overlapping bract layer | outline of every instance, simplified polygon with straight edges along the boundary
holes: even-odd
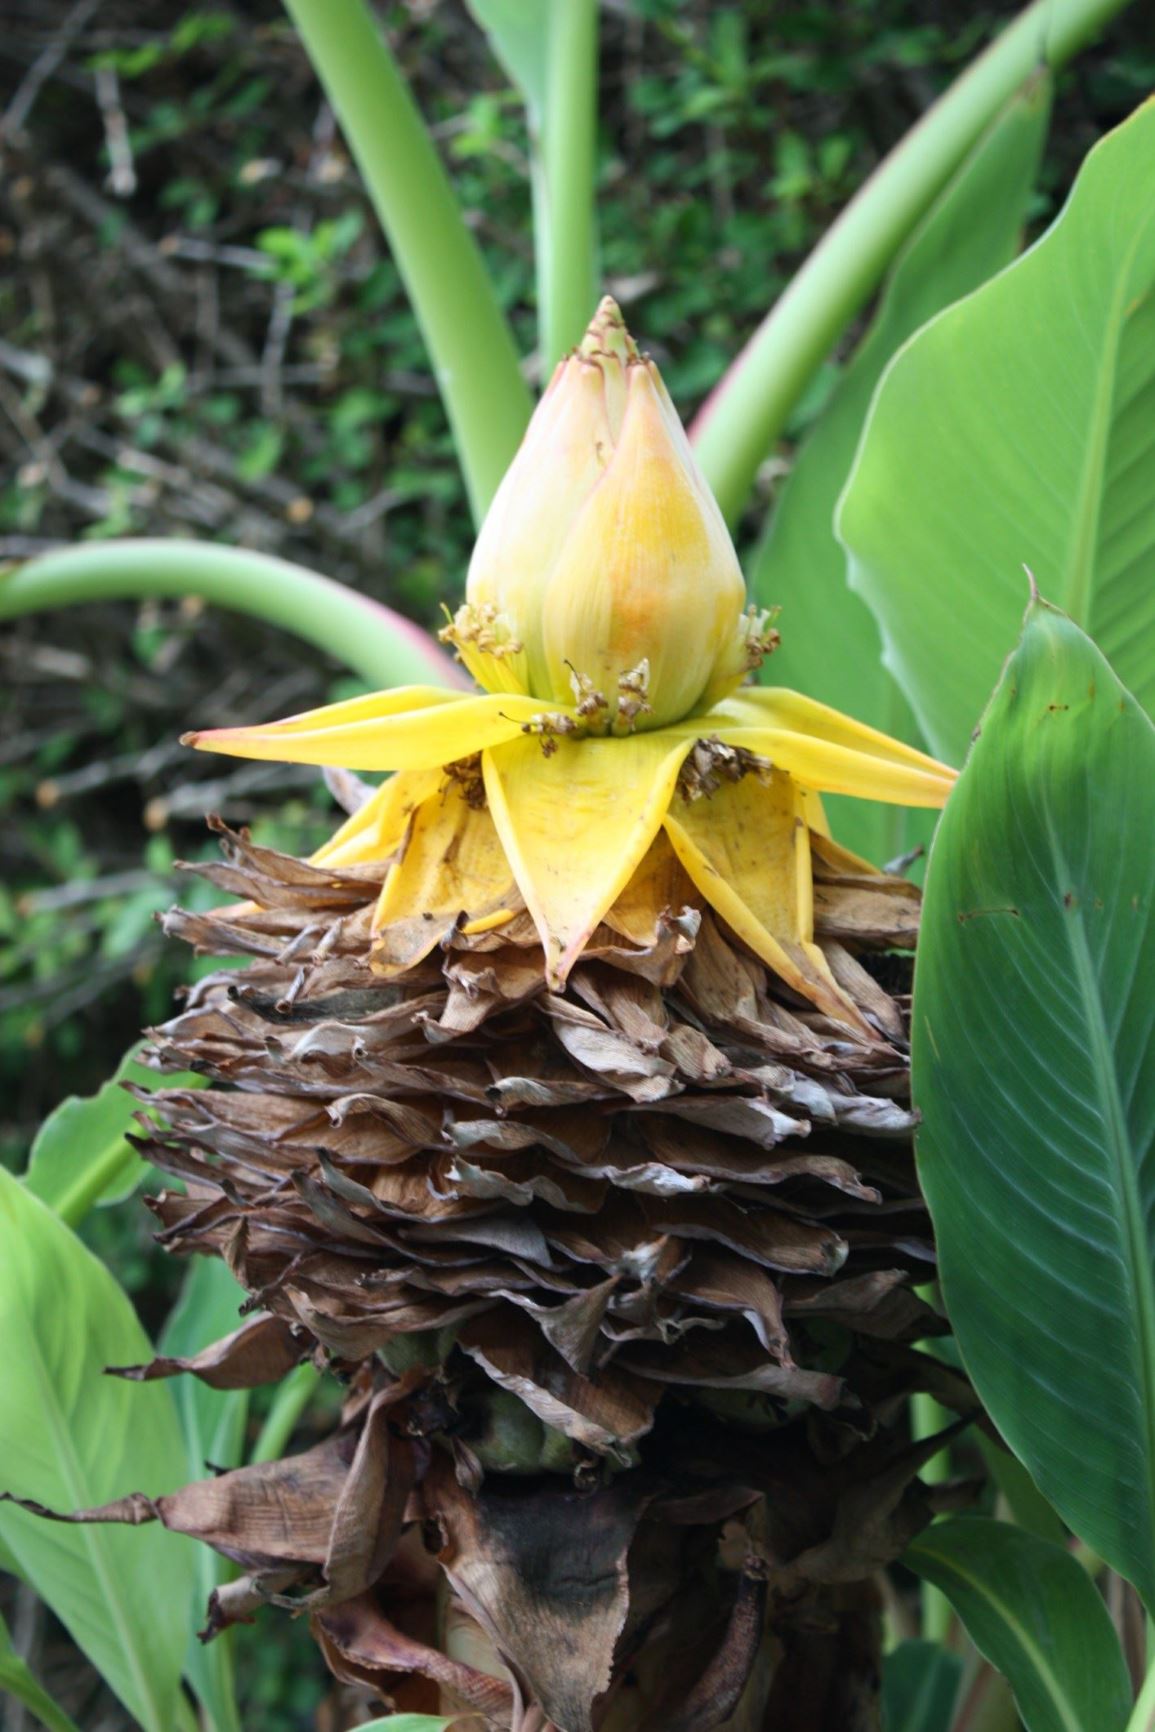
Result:
[[[205,952],[248,959],[197,984],[182,1015],[153,1035],[156,1064],[205,1072],[212,1087],[160,1091],[143,1147],[185,1187],[154,1199],[163,1242],[179,1253],[220,1253],[252,1295],[250,1319],[192,1361],[158,1361],[137,1375],[194,1374],[221,1388],[272,1380],[310,1353],[351,1380],[345,1418],[334,1436],[301,1455],[199,1482],[154,1503],[136,1496],[85,1517],[163,1523],[215,1546],[243,1568],[213,1599],[210,1631],[271,1602],[307,1607],[332,1668],[411,1711],[474,1710],[489,1729],[633,1732],[644,1724],[706,1732],[742,1701],[747,1724],[814,1732],[869,1724],[875,1606],[864,1580],[957,1493],[927,1494],[914,1477],[930,1447],[907,1448],[884,1424],[919,1385],[966,1406],[962,1381],[909,1345],[938,1326],[909,1286],[932,1257],[910,1157],[904,1003],[881,984],[897,966],[881,953],[916,938],[918,893],[809,832],[815,948],[860,1021],[855,1029],[790,990],[712,910],[667,837],[660,836],[595,930],[562,991],[547,988],[537,928],[518,899],[499,925],[440,914],[419,947],[405,923],[391,939],[409,959],[388,979],[370,964],[369,937],[389,860],[333,863],[379,820],[382,796],[371,795],[321,862],[298,862],[223,830],[224,863],[196,868],[241,901],[211,913],[173,912],[167,927]],[[466,791],[462,778],[434,776],[430,826]],[[423,871],[450,871],[442,841],[422,853]],[[799,1691],[814,1688],[815,1714],[798,1719]],[[404,847],[425,847],[415,820]]]
[[[647,1429],[661,1388],[669,1383],[746,1390],[836,1407],[843,1394],[836,1367],[804,1366],[790,1346],[790,1317],[856,1314],[864,1332],[914,1331],[921,1308],[895,1293],[919,1251],[922,1220],[910,1165],[902,1014],[847,946],[914,936],[918,896],[901,880],[847,871],[834,845],[816,837],[819,943],[825,965],[869,1031],[852,1038],[841,1023],[784,1002],[770,975],[711,914],[669,844],[659,842],[588,945],[563,995],[545,989],[537,933],[525,912],[471,934],[444,917],[391,983],[366,966],[368,930],[382,868],[305,865],[227,836],[228,863],[208,874],[260,906],[210,915],[174,914],[170,925],[204,949],[256,954],[255,962],[196,987],[187,1010],[157,1037],[162,1058],[235,1086],[163,1096],[168,1130],[149,1153],[190,1187],[157,1202],[166,1240],[179,1249],[219,1249],[248,1288],[342,1359],[359,1359],[414,1331],[454,1328],[459,1348],[554,1427],[589,1449],[621,1458]],[[897,1251],[873,1221],[881,1201]]]

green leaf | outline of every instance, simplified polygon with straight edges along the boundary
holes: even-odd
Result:
[[[247,1296],[224,1263],[214,1258],[193,1258],[179,1299],[166,1324],[158,1344],[160,1355],[186,1359],[241,1326],[240,1308]],[[207,1466],[231,1468],[241,1463],[249,1398],[249,1390],[214,1390],[193,1375],[180,1375],[170,1382],[185,1441],[189,1475],[203,1478]]]
[[[1018,1528],[982,1517],[967,1517],[933,1525],[905,1554],[903,1561],[945,1593],[978,1649],[1010,1682],[1026,1732],[1122,1732],[1129,1716],[1131,1693],[1126,1665],[1106,1607],[1090,1577],[1067,1551]]]
[[[1051,1504],[1042,1495],[1028,1471],[1016,1457],[976,1430],[975,1441],[997,1487],[1009,1510],[1009,1518],[1018,1526],[1056,1544],[1066,1545],[1067,1534],[1063,1523]]]
[[[888,665],[903,688],[935,753],[958,762],[1015,630],[1022,603],[1024,563],[1043,589],[1093,636],[1139,701],[1155,707],[1155,493],[1150,482],[1155,391],[1155,101],[1099,143],[1085,161],[1064,211],[1041,241],[1006,272],[926,326],[895,359],[880,386],[840,511],[839,531],[851,557],[850,581],[873,609],[884,636]]]
[[[850,470],[874,389],[888,361],[902,343],[932,316],[979,285],[1014,257],[1049,120],[1051,80],[1042,73],[1018,91],[962,164],[900,254],[885,287],[877,315],[786,481],[751,569],[752,592],[760,606],[781,605],[782,645],[764,669],[769,682],[797,689],[915,744],[923,744],[907,702],[883,664],[880,633],[866,604],[846,586],[846,557],[833,532],[835,507]],[[841,842],[875,861],[884,861],[931,837],[934,816],[847,798],[829,801],[833,826]]]
[[[4,1620],[0,1617],[0,1693],[9,1694],[26,1707],[51,1732],[80,1732],[74,1722],[54,1701],[38,1681],[13,1646]]]
[[[184,1670],[209,1718],[213,1732],[240,1732],[241,1724],[235,1695],[233,1630],[226,1629],[210,1643],[201,1643],[194,1632],[202,1626],[210,1593],[234,1573],[230,1564],[206,1546],[195,1548],[196,1573],[187,1627],[190,1632]],[[174,1397],[185,1441],[186,1463],[184,1479],[201,1479],[212,1469],[237,1467],[242,1461],[249,1402],[248,1390],[217,1391],[190,1375],[177,1376],[169,1386]],[[167,1322],[158,1345],[164,1356],[186,1358],[238,1327],[245,1294],[224,1263],[214,1258],[196,1258],[192,1262],[178,1303]]]
[[[920,1178],[934,1220],[944,1298],[964,1361],[997,1427],[1064,1521],[1155,1604],[1155,859],[1155,728],[1090,640],[1057,609],[1035,603],[941,823],[931,856],[915,980],[913,1062]]]
[[[104,1367],[144,1361],[152,1352],[129,1302],[113,1278],[54,1213],[13,1176],[0,1169],[0,1340],[0,1489],[63,1511],[100,1504],[135,1489],[158,1496],[184,1479],[184,1451],[170,1392],[161,1384],[139,1386],[104,1375]],[[16,1559],[20,1573],[46,1601],[146,1732],[173,1732],[195,1570],[194,1546],[156,1524],[141,1529],[55,1524],[7,1503],[0,1506],[0,1538]]]
[[[477,1717],[467,1714],[446,1718],[413,1713],[388,1716],[363,1725],[358,1732],[444,1732],[462,1718],[469,1720]]]
[[[468,8],[487,36],[495,56],[523,98],[533,131],[539,131],[546,98],[549,32],[549,9],[541,6],[538,0],[467,0]]]
[[[882,1715],[884,1732],[949,1732],[963,1672],[962,1659],[934,1641],[910,1640],[902,1643],[884,1660]]]
[[[125,1133],[136,1128],[133,1117],[140,1105],[120,1084],[124,1080],[155,1087],[158,1074],[134,1062],[144,1043],[138,1043],[123,1059],[114,1076],[92,1097],[67,1097],[43,1123],[32,1146],[25,1181],[30,1189],[69,1225],[77,1225],[94,1205],[118,1202],[131,1193],[149,1168],[125,1139]],[[204,1078],[188,1073],[164,1078],[165,1086],[195,1088],[203,1086]]]

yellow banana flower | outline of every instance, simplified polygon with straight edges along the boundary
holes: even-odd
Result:
[[[810,832],[826,833],[818,796],[827,791],[916,806],[942,806],[955,773],[930,757],[795,692],[742,683],[777,641],[768,619],[744,608],[745,588],[730,538],[652,360],[638,353],[612,300],[602,303],[579,349],[559,364],[478,537],[463,606],[445,632],[484,693],[409,687],[365,696],[263,726],[212,730],[185,736],[196,747],[249,758],[395,772],[314,858],[335,867],[390,861],[374,921],[376,966],[388,975],[412,966],[454,923],[476,930],[499,926],[527,907],[541,936],[548,985],[558,991],[585,946],[653,848],[671,850],[699,893],[747,945],[821,1011],[859,1028],[862,1022],[813,940]]]

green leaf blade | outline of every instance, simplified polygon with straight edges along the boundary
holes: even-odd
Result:
[[[936,1229],[944,1296],[968,1370],[1003,1435],[1064,1521],[1155,1603],[1155,870],[1149,842],[1155,822],[1155,728],[1089,639],[1057,610],[1037,603],[984,718],[978,740],[946,812],[932,853],[915,985],[914,1093],[920,1113],[919,1170]]]
[[[8,1694],[27,1708],[49,1732],[80,1732],[74,1722],[58,1705],[42,1686],[14,1647],[4,1620],[0,1617],[0,1694]]]
[[[850,583],[870,605],[883,633],[888,664],[908,694],[932,750],[949,759],[961,758],[1023,604],[1023,566],[1092,635],[1140,702],[1155,708],[1155,497],[1150,486],[1151,439],[1155,418],[1155,188],[1149,169],[1155,150],[1155,102],[1148,102],[1090,153],[1063,212],[1042,239],[1014,266],[931,322],[894,359],[879,388],[839,513],[839,532],[850,555]]]
[[[196,1577],[189,1614],[185,1672],[211,1722],[212,1732],[242,1732],[235,1692],[233,1630],[225,1629],[211,1643],[201,1643],[195,1633],[203,1624],[210,1593],[234,1573],[231,1565],[207,1546],[196,1547]],[[182,1375],[170,1384],[185,1441],[187,1466],[184,1478],[195,1480],[216,1469],[236,1468],[242,1461],[250,1396],[248,1390],[216,1391],[192,1375]],[[167,1322],[158,1344],[161,1355],[187,1358],[238,1327],[245,1294],[224,1263],[214,1258],[194,1258],[177,1304]]]
[[[962,1658],[935,1642],[924,1640],[903,1641],[885,1660],[883,1668],[882,1713],[884,1732],[949,1732],[963,1674]]]
[[[468,1721],[477,1719],[476,1715],[467,1712],[460,1715],[447,1718],[416,1713],[407,1713],[389,1716],[369,1722],[361,1728],[361,1732],[446,1732],[460,1720]]]
[[[127,1299],[108,1272],[55,1215],[14,1177],[0,1169],[0,1330],[7,1347],[0,1368],[0,1489],[63,1511],[97,1505],[134,1489],[156,1496],[183,1481],[184,1453],[170,1392],[161,1385],[139,1386],[104,1376],[104,1366],[147,1360],[152,1352]],[[195,1567],[194,1547],[156,1525],[137,1530],[52,1523],[7,1503],[0,1507],[0,1536],[26,1579],[59,1616],[134,1717],[150,1732],[171,1732],[177,1712]]]
[[[144,1043],[137,1043],[124,1058],[114,1074],[92,1097],[68,1096],[41,1125],[33,1144],[24,1180],[31,1191],[54,1210],[67,1224],[75,1226],[94,1205],[114,1203],[129,1195],[149,1168],[126,1140],[126,1133],[135,1129],[134,1116],[140,1105],[120,1084],[127,1081],[150,1087],[157,1085],[158,1075],[135,1061]],[[204,1079],[189,1072],[164,1078],[165,1086],[191,1088],[203,1087]]]
[[[934,1525],[905,1553],[904,1562],[946,1594],[978,1649],[1010,1682],[1027,1732],[1122,1732],[1129,1717],[1131,1693],[1126,1665],[1106,1607],[1089,1576],[1067,1551],[1022,1530],[984,1517],[967,1517]]]

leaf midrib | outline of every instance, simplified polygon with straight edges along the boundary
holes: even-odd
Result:
[[[953,1558],[934,1550],[932,1539],[925,1537],[918,1541],[908,1554],[909,1561],[916,1566],[919,1558],[924,1557],[935,1561],[946,1574],[953,1575],[972,1589],[979,1599],[986,1602],[1012,1634],[1031,1663],[1048,1694],[1067,1732],[1088,1732],[1082,1720],[1074,1715],[1067,1698],[1038,1645],[1007,1603],[996,1594],[985,1581],[973,1575]]]
[[[1118,266],[1105,325],[1094,392],[1088,440],[1073,512],[1074,538],[1063,587],[1065,611],[1086,630],[1090,631],[1090,608],[1104,493],[1103,479],[1110,440],[1122,332],[1133,296],[1130,276],[1138,250],[1146,238],[1147,224],[1142,225],[1136,230]]]
[[[1155,1544],[1155,1271],[1144,1233],[1144,1214],[1138,1190],[1135,1156],[1121,1095],[1081,905],[1075,905],[1064,922],[1072,964],[1089,1038],[1088,1042],[1105,1135],[1105,1147],[1111,1161],[1112,1195],[1117,1202],[1116,1219],[1124,1262],[1134,1300],[1132,1307],[1138,1360],[1136,1370],[1142,1405],[1144,1460],[1146,1475],[1145,1543],[1149,1552]],[[1056,884],[1073,881],[1071,871],[1048,810],[1045,816]]]

